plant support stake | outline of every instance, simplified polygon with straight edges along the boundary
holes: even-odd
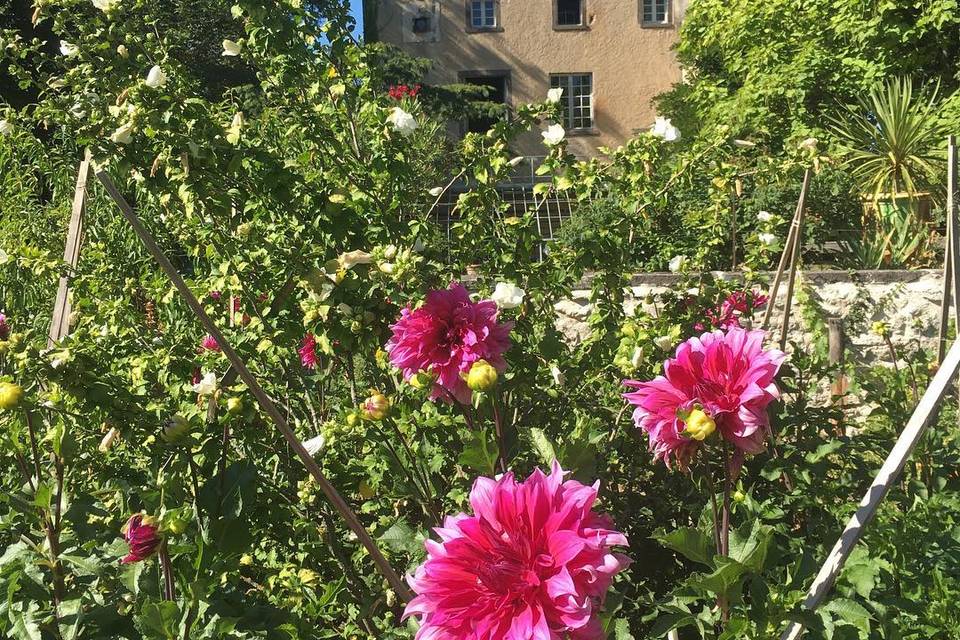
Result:
[[[136,214],[119,192],[107,174],[97,170],[96,175],[140,239],[147,250],[169,278],[182,297],[207,331],[215,340],[239,377],[252,392],[264,412],[268,414],[308,471],[368,552],[380,572],[399,596],[408,602],[413,598],[411,592],[380,551],[376,544],[353,511],[336,489],[324,476],[319,466],[297,437],[275,405],[211,318],[207,315],[202,306]]]
[[[851,552],[874,517],[880,505],[896,481],[915,447],[925,432],[930,420],[954,380],[960,364],[960,341],[955,341],[944,361],[922,397],[907,424],[851,519],[836,543],[809,590],[802,607],[810,612],[816,610],[831,589]],[[805,628],[800,622],[793,622],[781,636],[781,640],[798,640]]]

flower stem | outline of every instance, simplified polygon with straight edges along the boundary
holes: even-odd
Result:
[[[174,601],[176,597],[174,577],[166,540],[161,543],[158,553],[159,558],[164,579],[164,600]]]
[[[500,412],[496,392],[490,394],[495,425],[498,450],[498,466],[502,474],[507,472],[506,457],[507,451],[504,430]]]

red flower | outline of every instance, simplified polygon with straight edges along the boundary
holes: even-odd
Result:
[[[220,352],[221,349],[218,343],[214,337],[210,335],[204,337],[201,343],[201,351],[207,351]]]
[[[754,311],[767,305],[768,297],[755,291],[734,291],[717,308],[707,311],[706,315],[712,326],[724,329],[741,326],[740,318],[745,315],[750,315]]]
[[[163,539],[159,531],[157,519],[139,514],[134,514],[128,521],[122,530],[129,547],[129,552],[121,561],[124,565],[145,560],[156,552]]]
[[[314,335],[308,332],[303,339],[302,345],[298,351],[303,366],[309,369],[315,369],[319,362],[318,356],[316,352],[316,341]]]
[[[419,94],[422,87],[420,84],[415,84],[411,86],[404,84],[400,85],[390,85],[388,92],[389,97],[395,100],[401,100],[405,98],[416,99]]]

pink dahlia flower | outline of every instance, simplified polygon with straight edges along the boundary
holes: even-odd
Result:
[[[316,340],[313,334],[308,332],[303,338],[302,345],[298,351],[302,365],[306,368],[315,369],[319,361],[316,351]]]
[[[725,329],[741,326],[740,320],[743,315],[749,316],[756,310],[764,307],[767,303],[768,297],[755,291],[733,291],[717,308],[707,312],[707,316],[713,326]]]
[[[549,477],[538,469],[525,481],[518,483],[510,472],[498,480],[481,477],[475,482],[469,499],[474,513],[447,517],[442,528],[435,529],[441,541],[427,540],[427,561],[407,580],[417,595],[407,606],[404,616],[418,616],[421,624],[416,640],[599,640],[605,637],[599,619],[601,605],[614,576],[629,565],[629,559],[611,549],[615,546],[628,546],[626,537],[613,529],[610,519],[592,511],[600,483],[588,487],[574,480],[563,481],[564,472],[555,461]]]
[[[153,555],[159,547],[163,539],[159,531],[158,524],[155,518],[136,513],[128,521],[122,530],[129,547],[129,553],[120,561],[124,564],[128,564],[142,561]]]
[[[424,304],[415,310],[408,307],[402,310],[400,319],[391,327],[393,334],[386,346],[392,364],[401,370],[406,381],[421,371],[437,376],[430,398],[454,399],[464,404],[470,403],[471,391],[460,374],[467,374],[476,361],[484,359],[501,373],[507,368],[502,354],[511,346],[509,335],[513,322],[497,323],[498,307],[493,300],[472,301],[466,289],[460,283],[452,283],[447,290],[436,290],[428,293]]]
[[[216,339],[212,335],[208,335],[204,337],[201,343],[201,350],[204,351],[220,352],[221,349]]]
[[[774,380],[785,357],[780,350],[763,350],[764,330],[749,331],[735,326],[726,331],[717,330],[689,339],[678,347],[675,357],[665,362],[663,375],[646,382],[627,380],[623,383],[637,390],[623,394],[627,401],[637,406],[634,415],[635,424],[647,433],[655,459],[663,459],[668,466],[674,461],[684,470],[700,443],[684,435],[685,425],[682,416],[699,407],[714,421],[721,436],[743,453],[752,454],[762,451],[769,433],[768,405],[780,395]]]

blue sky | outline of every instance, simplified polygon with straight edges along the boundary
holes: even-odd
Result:
[[[362,6],[362,0],[350,0],[352,14],[356,17],[358,25],[357,36],[362,35],[363,31]]]

